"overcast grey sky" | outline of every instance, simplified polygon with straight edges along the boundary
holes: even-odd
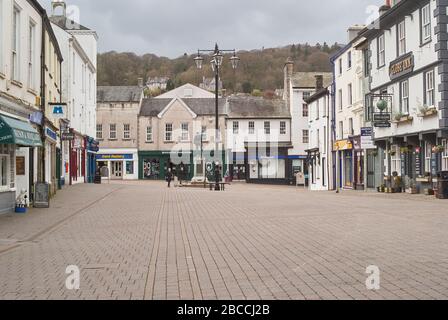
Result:
[[[283,46],[294,43],[338,42],[345,43],[347,26],[354,24],[364,24],[372,14],[373,7],[383,4],[386,0],[217,0],[66,0],[67,4],[78,7],[80,23],[97,31],[99,36],[99,52],[112,51],[131,51],[139,54],[152,53],[173,58],[181,55],[185,52],[192,53],[199,48],[211,49],[217,41],[223,49],[234,49],[243,50]],[[51,0],[38,0],[49,9]],[[77,10],[69,7],[69,15]]]

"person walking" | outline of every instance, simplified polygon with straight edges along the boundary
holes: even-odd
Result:
[[[168,188],[170,188],[170,186],[172,179],[172,175],[171,168],[169,168],[166,175],[166,180],[168,184]]]

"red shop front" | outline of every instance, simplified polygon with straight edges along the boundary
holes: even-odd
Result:
[[[71,184],[76,183],[85,183],[86,161],[86,149],[85,138],[81,135],[75,133],[75,139],[72,141],[70,151],[70,174]]]

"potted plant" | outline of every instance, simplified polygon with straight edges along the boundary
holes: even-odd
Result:
[[[413,179],[409,179],[409,186],[407,190],[406,191],[407,193],[412,194],[418,194],[418,189],[417,189],[415,181]]]
[[[444,152],[444,146],[442,145],[436,145],[438,146],[434,146],[432,149],[432,152],[438,154],[436,153],[440,153]]]
[[[24,191],[17,197],[16,201],[15,210],[16,213],[20,213],[23,214],[27,212],[27,196]]]

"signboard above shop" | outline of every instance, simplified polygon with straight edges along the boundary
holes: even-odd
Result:
[[[393,80],[397,78],[407,74],[413,72],[414,68],[414,57],[413,53],[409,53],[391,62],[389,69],[390,79]]]
[[[102,160],[133,160],[133,154],[102,154],[96,156],[96,159],[101,161]]]

